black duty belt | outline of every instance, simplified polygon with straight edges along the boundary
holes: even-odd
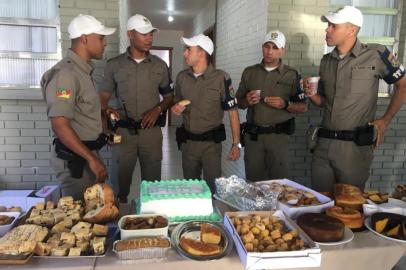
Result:
[[[374,144],[374,126],[368,125],[358,127],[353,130],[331,130],[321,127],[318,131],[317,136],[323,138],[332,139],[346,141],[353,141],[359,146],[365,146]]]
[[[318,136],[322,138],[334,139],[348,141],[354,141],[355,135],[355,131],[353,130],[331,130],[323,128],[320,128],[318,131]]]

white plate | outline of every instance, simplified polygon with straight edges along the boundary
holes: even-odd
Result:
[[[372,232],[377,235],[383,238],[393,241],[402,243],[406,243],[406,240],[402,240],[394,238],[389,237],[384,235],[377,232],[372,228],[371,219],[369,216],[364,222],[365,226]]]
[[[352,241],[354,237],[354,233],[347,227],[345,227],[344,231],[344,235],[342,240],[335,242],[318,242],[314,241],[314,242],[319,244],[320,245],[327,246],[331,246],[340,245],[348,243]]]

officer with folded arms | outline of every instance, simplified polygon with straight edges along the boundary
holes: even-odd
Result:
[[[373,146],[378,147],[384,140],[384,133],[392,119],[402,106],[406,98],[406,81],[404,68],[395,57],[385,46],[377,44],[363,44],[357,37],[363,22],[363,16],[361,11],[351,6],[346,6],[333,13],[321,17],[321,21],[329,23],[326,29],[326,41],[328,46],[335,46],[333,51],[323,56],[319,70],[320,80],[317,88],[305,87],[306,94],[315,105],[321,107],[323,111],[322,123],[317,133],[318,139],[313,155],[312,168],[312,187],[319,191],[332,191],[335,183],[348,183],[356,186],[363,190],[369,177],[371,163],[373,158]],[[395,90],[388,108],[381,118],[375,119],[380,78],[387,83],[395,85]]]
[[[50,119],[52,128],[55,134],[53,158],[51,162],[56,173],[57,178],[60,183],[63,196],[72,196],[76,199],[83,199],[83,194],[86,188],[97,182],[103,182],[107,176],[107,170],[97,151],[107,143],[106,136],[102,135],[101,105],[92,75],[93,68],[91,64],[91,59],[101,59],[106,45],[105,36],[114,33],[115,28],[106,28],[102,23],[91,16],[82,14],[75,17],[68,26],[68,30],[72,44],[65,57],[43,75],[41,82],[41,86],[47,105],[47,114]]]
[[[233,142],[228,157],[231,161],[237,160],[240,155],[240,132],[239,119],[236,100],[230,76],[226,72],[214,68],[210,62],[210,57],[214,51],[212,39],[202,34],[190,38],[182,38],[181,42],[185,45],[184,54],[185,61],[189,68],[179,73],[176,80],[175,89],[175,104],[172,108],[173,113],[183,116],[183,125],[176,132],[176,138],[182,154],[182,164],[184,177],[188,179],[200,179],[203,170],[203,178],[208,184],[213,193],[215,190],[214,179],[221,176],[221,161],[222,143],[226,138],[225,128],[222,122],[225,110],[229,116]]]

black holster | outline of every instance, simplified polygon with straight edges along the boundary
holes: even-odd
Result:
[[[178,145],[179,150],[180,148],[182,143],[184,143],[188,140],[195,141],[212,141],[216,143],[220,143],[226,139],[225,126],[222,124],[216,128],[200,134],[196,134],[188,131],[182,126],[176,129],[176,138]]]
[[[186,143],[187,139],[186,135],[186,131],[183,126],[176,128],[176,139],[178,148],[180,151],[182,143]]]
[[[368,126],[357,127],[355,130],[354,137],[354,142],[359,146],[365,146],[374,144],[374,126],[370,125],[366,125]]]
[[[86,164],[86,160],[72,151],[68,148],[56,137],[53,142],[55,146],[55,150],[57,157],[63,160],[66,160],[68,164],[68,168],[72,178],[81,178],[83,175],[83,169]],[[100,134],[97,140],[91,141],[82,141],[83,144],[92,151],[95,150],[99,150],[106,145],[108,140],[108,136],[104,134]]]
[[[283,134],[292,135],[295,131],[295,118],[292,118],[284,122],[280,123],[279,123],[273,126],[264,127],[262,126],[257,126],[257,125],[246,122],[241,125],[242,127],[241,129],[243,133],[241,134],[241,138],[243,138],[243,135],[246,133],[250,134],[250,137],[251,141],[257,141],[258,139],[258,135],[263,134],[271,134],[269,133]]]

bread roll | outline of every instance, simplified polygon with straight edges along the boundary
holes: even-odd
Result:
[[[192,103],[190,102],[192,101],[188,100],[184,99],[184,100],[179,101],[178,104],[182,106],[186,106]]]

